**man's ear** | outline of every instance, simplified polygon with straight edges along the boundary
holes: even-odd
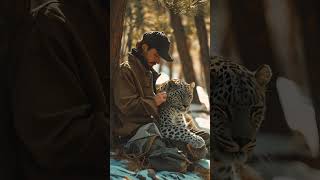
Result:
[[[147,51],[149,47],[148,45],[144,43],[143,45],[142,43],[142,46],[143,52],[147,52]]]
[[[262,86],[266,86],[269,82],[270,81],[272,76],[272,72],[270,66],[265,64],[264,64],[257,68],[257,70],[255,72],[255,77],[257,82]]]

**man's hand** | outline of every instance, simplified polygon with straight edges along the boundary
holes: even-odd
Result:
[[[167,97],[167,96],[166,92],[161,92],[159,93],[154,96],[154,101],[155,99],[156,106],[159,106],[166,101]]]

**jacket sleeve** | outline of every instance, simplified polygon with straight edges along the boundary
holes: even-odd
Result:
[[[114,89],[115,103],[118,108],[122,113],[128,115],[126,116],[147,117],[153,116],[157,119],[159,115],[158,112],[158,108],[155,103],[153,96],[149,96],[141,97],[138,92],[137,85],[137,81],[135,81],[134,76],[131,69],[125,66],[120,68],[120,71],[114,82]]]
[[[66,29],[63,21],[55,18],[44,16],[40,16],[29,37],[22,57],[18,59],[14,67],[15,74],[13,96],[13,103],[14,123],[17,135],[27,152],[29,152],[36,163],[42,168],[54,170],[61,172],[75,170],[85,174],[93,172],[105,173],[105,169],[107,152],[106,138],[107,130],[107,120],[106,113],[96,108],[95,104],[92,104],[85,90],[77,69],[77,58],[81,58],[73,48],[71,33]],[[84,173],[79,169],[85,169]]]

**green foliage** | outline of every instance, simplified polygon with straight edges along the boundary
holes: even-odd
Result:
[[[130,41],[128,47],[134,46],[138,40],[142,37],[143,33],[149,31],[161,31],[165,32],[168,36],[172,36],[173,30],[170,25],[170,18],[168,10],[171,10],[182,15],[183,15],[185,29],[188,36],[196,35],[196,31],[193,20],[194,15],[200,13],[208,17],[209,11],[210,9],[208,5],[210,1],[204,0],[141,0],[129,0],[127,5],[127,9],[125,19],[125,26],[126,28],[124,36],[130,36]]]
[[[122,51],[123,55],[124,55],[133,48],[140,39],[145,32],[150,31],[162,31],[167,34],[175,46],[175,39],[173,34],[173,30],[170,24],[170,19],[169,10],[172,8],[173,11],[179,13],[181,16],[186,34],[188,37],[188,43],[190,46],[193,42],[198,40],[196,32],[196,28],[194,22],[194,15],[200,14],[204,15],[208,30],[210,26],[210,17],[209,19],[210,10],[209,1],[207,0],[198,1],[184,0],[129,0],[127,6],[125,18],[125,28],[123,36],[123,42]],[[170,3],[176,3],[175,5],[171,6]],[[197,51],[193,52],[195,50],[193,49],[192,53],[196,53]]]
[[[129,0],[127,6],[127,10],[125,18],[125,24],[126,30],[124,36],[129,37],[133,41],[129,42],[128,47],[134,47],[136,43],[142,36],[144,32],[151,31],[162,31],[170,36],[173,30],[171,29],[169,19],[169,15],[165,7],[164,7],[156,0]]]
[[[175,13],[177,13],[181,15],[189,15],[193,16],[195,15],[204,9],[204,8],[207,4],[207,0],[158,0],[161,4],[171,10]]]

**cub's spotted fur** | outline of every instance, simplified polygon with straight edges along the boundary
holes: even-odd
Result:
[[[193,90],[195,86],[195,83],[188,84],[188,83],[178,80],[170,80],[160,85],[162,86],[157,89],[157,93],[163,91],[167,92],[167,101],[160,106],[160,124],[159,128],[162,135],[165,138],[172,140],[184,142],[190,145],[195,148],[199,148],[205,145],[203,138],[195,134],[188,129],[185,120],[185,115],[188,110],[190,105],[193,98]]]

